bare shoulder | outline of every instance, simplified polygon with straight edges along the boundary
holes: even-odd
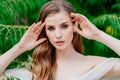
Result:
[[[96,66],[105,60],[109,58],[98,56],[94,56],[88,55],[87,57],[86,55],[86,60],[89,61],[91,61],[94,65],[95,66]]]
[[[108,73],[103,76],[107,78],[110,77],[120,77],[120,60],[119,59],[116,61],[119,61],[115,63],[112,68]],[[109,59],[109,58],[97,56],[86,56],[86,60],[90,61],[92,65],[93,63],[94,67],[98,65],[102,62],[108,59]]]

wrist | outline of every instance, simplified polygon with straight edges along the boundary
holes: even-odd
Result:
[[[105,32],[101,31],[100,30],[99,34],[95,39],[95,40],[100,42],[104,44],[104,42],[108,40],[107,38],[108,36]]]
[[[27,51],[24,47],[24,46],[18,43],[18,44],[15,45],[15,48],[22,53],[26,51]]]
[[[99,30],[99,31],[95,37],[94,36],[93,40],[100,41],[101,41],[101,40],[104,36],[105,33],[103,31]]]

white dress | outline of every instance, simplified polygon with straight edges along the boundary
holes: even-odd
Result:
[[[19,78],[21,80],[32,80],[32,73],[29,71],[25,69],[21,68],[21,69],[16,68],[14,69],[8,69],[4,72],[7,77],[14,76],[15,78]]]
[[[96,67],[85,74],[78,77],[73,78],[70,80],[120,80],[120,78],[103,78],[105,79],[101,78],[108,72],[112,69],[116,62],[118,62],[120,59],[116,58],[110,58],[102,62],[97,66]],[[29,71],[25,69],[9,69],[5,71],[5,75],[10,76],[14,76],[20,79],[21,80],[32,80],[32,73]]]
[[[94,68],[85,74],[78,77],[71,79],[74,80],[120,80],[120,78],[102,78],[105,74],[111,70],[116,63],[116,62],[120,61],[120,59],[116,58],[110,58],[102,62]]]

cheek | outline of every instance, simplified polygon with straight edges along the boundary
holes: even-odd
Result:
[[[69,34],[70,37],[71,42],[73,39],[73,31]]]
[[[49,31],[46,30],[46,34],[49,40],[50,36],[50,35]]]
[[[73,37],[73,29],[72,28],[65,32],[66,34],[67,32],[66,37],[67,39],[68,37],[68,40],[72,41]]]
[[[48,39],[49,39],[50,42],[53,41],[53,34],[50,32],[46,30],[46,34]]]

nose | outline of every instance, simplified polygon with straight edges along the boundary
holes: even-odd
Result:
[[[61,39],[62,37],[61,33],[59,29],[56,29],[56,37],[57,39]]]

